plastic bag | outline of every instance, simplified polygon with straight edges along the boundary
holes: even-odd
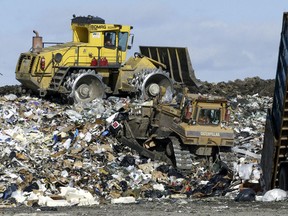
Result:
[[[171,102],[173,98],[173,94],[172,90],[170,86],[168,86],[165,93],[161,99],[161,102],[164,103],[169,103]]]
[[[264,195],[262,199],[262,201],[266,202],[273,201],[281,201],[287,199],[287,192],[281,189],[276,189],[278,188],[267,191]]]
[[[255,201],[256,193],[254,192],[255,191],[249,188],[246,189],[242,190],[235,198],[234,200],[238,202],[245,201],[250,201],[248,202]]]

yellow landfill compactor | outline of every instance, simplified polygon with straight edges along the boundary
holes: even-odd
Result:
[[[21,83],[23,87],[39,93],[39,95],[44,97],[48,94],[59,94],[67,98],[71,98],[77,103],[83,103],[91,101],[97,98],[102,98],[108,95],[118,95],[125,94],[146,100],[155,97],[169,88],[172,92],[174,83],[182,83],[189,87],[197,85],[197,83],[189,56],[187,48],[163,47],[156,47],[140,46],[141,53],[136,53],[126,61],[126,57],[127,51],[133,46],[134,35],[131,34],[132,26],[119,24],[106,24],[103,18],[91,16],[83,17],[74,15],[71,21],[72,33],[72,42],[62,43],[48,42],[44,42],[37,31],[33,31],[36,35],[33,38],[31,50],[20,55],[16,68],[16,79]]]

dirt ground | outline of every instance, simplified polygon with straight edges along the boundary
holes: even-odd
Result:
[[[168,216],[181,215],[179,216],[190,215],[221,216],[225,215],[236,216],[252,216],[288,215],[288,201],[276,202],[237,202],[227,199],[217,197],[219,198],[193,199],[174,199],[164,200],[144,201],[140,201],[136,204],[112,204],[100,205],[85,207],[80,207],[76,206],[72,207],[26,207],[4,208],[0,209],[0,215],[16,215],[20,216],[29,215],[72,215],[83,216],[81,215],[109,216],[113,215],[130,216],[136,215],[139,216],[149,215],[154,216]]]

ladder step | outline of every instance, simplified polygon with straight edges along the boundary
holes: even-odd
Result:
[[[63,76],[60,76],[56,75],[52,78],[55,80],[55,79],[58,80],[62,80],[63,78]]]
[[[60,86],[60,85],[62,82],[67,72],[66,70],[61,70],[61,69],[55,73],[54,77],[53,77],[49,86],[49,90],[57,90]]]
[[[279,159],[287,158],[286,157],[286,156],[282,154],[279,154]]]
[[[66,74],[66,71],[60,70],[56,73],[59,75],[63,75],[62,76]]]
[[[288,148],[287,144],[283,144],[285,145],[280,145],[280,149],[288,149]]]

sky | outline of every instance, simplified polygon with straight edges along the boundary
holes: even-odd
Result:
[[[128,52],[128,57],[133,56],[133,53],[139,51],[139,46],[166,46],[187,47],[195,73],[196,77],[202,81],[215,82],[224,82],[258,76],[263,79],[275,79],[283,12],[288,11],[287,0],[270,1],[266,0],[181,0],[111,0],[107,1],[91,0],[51,0],[47,1],[41,0],[0,0],[0,46],[0,86],[19,84],[15,77],[15,69],[20,53],[29,51],[32,45],[33,30],[37,30],[45,42],[68,42],[72,40],[71,23],[72,15],[85,16],[89,15],[98,16],[106,20],[106,23],[133,25],[134,43],[133,48]]]

